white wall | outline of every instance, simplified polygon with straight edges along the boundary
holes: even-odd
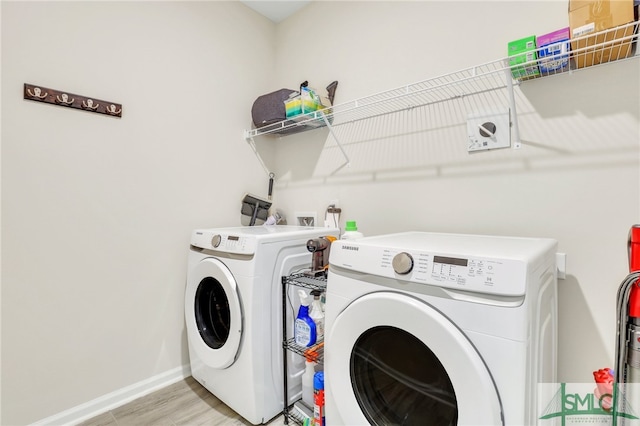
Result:
[[[8,425],[27,424],[61,412],[123,388],[189,364],[183,315],[183,297],[190,230],[197,227],[235,226],[240,224],[240,202],[244,192],[267,193],[267,178],[241,133],[250,123],[250,106],[257,95],[270,89],[273,78],[275,25],[238,2],[2,2],[2,416],[0,423]],[[123,104],[122,119],[23,100],[23,83],[30,83]]]
[[[466,150],[464,117],[457,123],[462,137],[433,139],[428,131],[402,137],[382,137],[362,123],[346,131],[336,128],[351,159],[351,168],[337,169],[343,159],[326,129],[261,143],[275,144],[277,156],[269,166],[277,173],[274,202],[287,212],[315,210],[321,218],[330,200],[338,199],[343,210],[342,221],[355,219],[364,235],[414,230],[549,237],[559,240],[559,251],[567,253],[569,277],[559,283],[560,311],[559,380],[574,382],[592,382],[592,370],[613,365],[615,330],[615,300],[617,288],[627,273],[626,236],[631,225],[640,222],[639,92],[640,59],[521,84],[518,107],[523,148],[469,155]],[[306,78],[320,93],[331,80],[338,80],[337,104],[506,57],[507,41],[568,26],[567,1],[459,2],[342,2],[316,1],[277,27],[278,86],[294,87]],[[412,117],[422,120],[447,113],[446,104]],[[311,27],[324,29],[319,37],[311,37]],[[437,120],[425,126],[429,130],[443,124]]]
[[[508,40],[566,26],[566,2],[340,2],[316,1],[277,27],[235,2],[1,2],[2,41],[2,424],[28,424],[188,363],[182,308],[188,238],[192,227],[237,225],[243,192],[266,193],[266,177],[243,138],[252,101],[259,94],[306,80],[321,90],[332,80],[339,80],[338,103],[504,57]],[[323,212],[330,199],[340,199],[344,219],[355,219],[366,236],[409,229],[555,237],[568,257],[569,280],[561,282],[560,380],[591,381],[592,370],[612,365],[615,291],[627,271],[625,242],[629,225],[640,222],[638,60],[523,85],[520,119],[524,148],[469,156],[464,141],[444,139],[434,142],[425,137],[376,140],[374,135],[344,141],[353,165],[329,176],[340,156],[325,131],[256,141],[268,164],[277,174],[274,204],[290,217],[296,210]],[[122,103],[125,115],[118,119],[22,100],[22,83],[32,83]]]

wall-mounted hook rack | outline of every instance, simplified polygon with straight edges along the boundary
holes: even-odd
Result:
[[[27,88],[26,90],[29,96],[33,98],[43,99],[47,97],[49,92],[45,92],[43,95],[41,88],[35,86],[32,93],[31,88]]]
[[[94,111],[98,108],[100,104],[96,102],[94,106],[94,101],[91,99],[87,99],[86,102],[84,100],[81,104],[84,109],[86,109]]]
[[[119,110],[118,108],[115,104],[111,104],[107,107],[106,108],[106,113],[110,115],[115,115],[120,116],[121,114],[121,107]]]
[[[44,87],[25,83],[24,86],[24,99],[83,110],[84,111],[93,112],[118,117],[122,117],[122,105],[108,101],[100,100]]]
[[[56,103],[65,105],[70,106],[72,105],[75,100],[76,99],[72,97],[70,100],[68,94],[64,93],[63,93],[59,96],[58,94],[55,99]]]

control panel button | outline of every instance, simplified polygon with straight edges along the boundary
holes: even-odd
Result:
[[[217,248],[220,244],[222,239],[221,235],[217,234],[212,237],[211,243],[214,248]]]
[[[414,264],[413,258],[410,254],[405,252],[402,252],[395,255],[392,261],[392,265],[395,272],[401,275],[405,275],[412,271]]]

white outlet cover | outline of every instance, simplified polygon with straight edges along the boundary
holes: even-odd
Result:
[[[468,152],[471,152],[501,148],[508,148],[511,144],[510,135],[511,137],[510,124],[510,112],[508,108],[501,111],[494,111],[468,114],[467,121],[468,143],[467,148]],[[493,123],[495,126],[495,134],[488,136],[481,135],[482,126],[486,123]]]

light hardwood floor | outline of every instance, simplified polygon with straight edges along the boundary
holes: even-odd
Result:
[[[250,426],[251,424],[223,403],[192,378],[188,378],[172,385],[81,423],[82,426],[168,426],[225,425]],[[284,425],[283,416],[279,415],[268,423],[269,426],[279,426]]]

